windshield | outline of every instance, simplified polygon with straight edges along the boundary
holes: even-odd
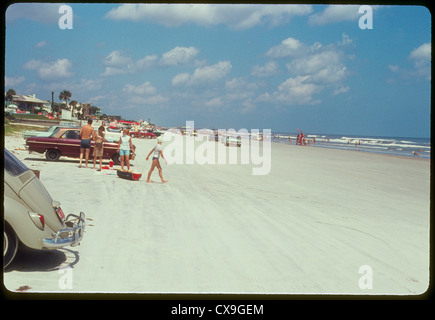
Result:
[[[5,158],[4,164],[5,162],[4,168],[8,173],[14,176],[18,176],[24,172],[30,170],[19,160],[10,152],[6,149],[4,149],[4,160]]]
[[[59,129],[60,128],[56,128],[53,132],[52,135],[51,133],[49,137],[53,137],[58,133]]]

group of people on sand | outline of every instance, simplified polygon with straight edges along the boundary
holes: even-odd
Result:
[[[93,156],[94,157],[93,164],[93,168],[95,170],[97,158],[99,158],[100,167],[96,170],[101,171],[104,146],[105,137],[104,132],[104,127],[100,126],[96,132],[92,126],[92,119],[89,119],[87,124],[82,127],[79,134],[81,140],[80,147],[79,168],[82,167],[83,156],[85,156],[85,166],[87,169],[88,165],[89,155],[91,147],[91,140],[95,141]],[[129,134],[129,129],[124,129],[122,134],[118,142],[118,146],[117,151],[120,156],[120,160],[121,170],[124,171],[124,161],[127,167],[127,171],[130,171],[130,150],[134,150],[134,146],[131,138]],[[161,144],[162,142],[161,138],[158,138],[158,143],[150,152],[146,158],[147,162],[151,154],[153,154],[151,167],[148,173],[147,180],[148,183],[152,183],[151,179],[151,175],[155,168],[157,167],[162,183],[166,183],[168,181],[163,178],[162,169],[159,160],[160,156],[167,162],[163,155]]]

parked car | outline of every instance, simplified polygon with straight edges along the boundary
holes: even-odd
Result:
[[[241,147],[241,137],[239,136],[233,136],[229,135],[224,137],[223,142],[226,146],[234,146]]]
[[[54,131],[56,129],[61,126],[56,125],[54,126],[52,126],[47,129],[43,131],[29,130],[24,131],[23,133],[23,137],[26,141],[27,138],[35,136],[46,137],[50,136]]]
[[[110,142],[118,142],[122,134],[121,130],[117,130],[111,129],[104,127],[104,129],[105,139]],[[94,127],[95,131],[99,131],[97,130],[99,129]]]
[[[80,128],[60,127],[55,130],[50,137],[31,137],[26,140],[26,147],[30,152],[45,153],[46,160],[54,161],[58,160],[62,156],[76,158],[80,158],[80,138],[79,136]],[[118,151],[118,143],[105,141],[103,144],[104,148],[103,159],[112,159],[116,165],[120,164],[120,157]],[[95,142],[92,140],[90,154],[92,157]]]
[[[83,238],[85,227],[85,214],[81,211],[79,215],[70,214],[66,217],[60,206],[59,202],[53,200],[44,186],[32,170],[25,165],[10,152],[6,148],[4,151],[4,243],[3,264],[5,268],[14,258],[20,243],[30,248],[39,250],[48,249],[55,249],[67,246],[77,246]]]
[[[144,138],[153,139],[157,137],[157,135],[153,132],[147,130],[143,130],[145,131],[142,131],[142,135]]]

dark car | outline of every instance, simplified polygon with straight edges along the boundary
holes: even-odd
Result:
[[[60,127],[55,130],[51,136],[47,137],[31,137],[26,140],[26,146],[30,152],[45,153],[46,160],[54,161],[58,160],[61,156],[76,158],[80,158],[80,138],[79,136],[80,128],[76,128]],[[103,145],[104,145],[103,159],[112,159],[116,165],[120,163],[120,157],[118,151],[118,143],[105,141]],[[90,154],[92,157],[95,142],[92,140]]]

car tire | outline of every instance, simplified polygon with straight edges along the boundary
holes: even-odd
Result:
[[[15,233],[11,227],[7,224],[5,224],[4,227],[4,239],[3,243],[4,248],[3,259],[4,268],[8,266],[11,263],[15,256],[18,249],[18,239]]]
[[[45,156],[47,160],[52,161],[57,161],[60,157],[60,151],[53,149],[49,149],[48,151],[47,149]]]
[[[115,165],[120,165],[121,161],[120,163],[120,157],[119,153],[116,153],[116,154],[112,156],[112,159]]]

